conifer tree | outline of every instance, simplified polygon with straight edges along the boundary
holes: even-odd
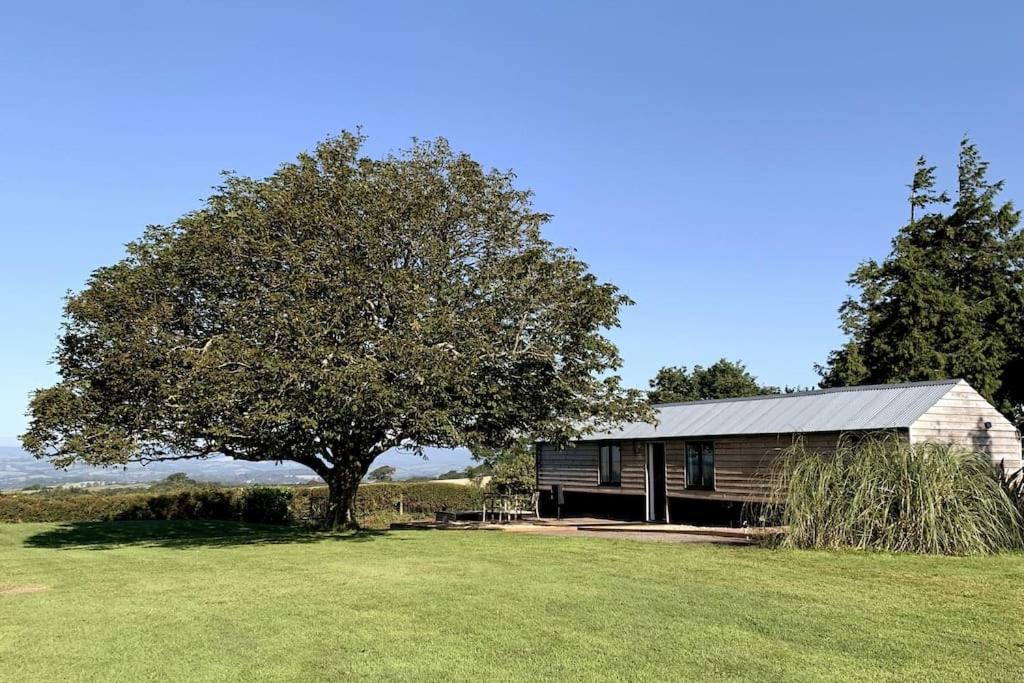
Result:
[[[1009,416],[1019,417],[1024,391],[1021,379],[1024,323],[1024,239],[1020,230],[1020,214],[1011,203],[997,201],[1004,184],[987,179],[988,166],[971,140],[964,138],[960,147],[957,196],[948,215],[940,211],[950,200],[945,192],[935,193],[935,168],[920,157],[910,188],[910,219],[893,240],[891,252],[883,261],[866,260],[853,273],[848,282],[860,291],[840,307],[841,327],[850,340],[831,354],[824,366],[818,366],[822,387],[962,377]]]

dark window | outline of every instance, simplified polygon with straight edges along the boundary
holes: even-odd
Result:
[[[685,446],[686,454],[686,480],[687,488],[714,490],[714,451],[713,442],[709,441],[700,442],[687,442]]]
[[[599,484],[604,485],[620,485],[621,481],[621,458],[620,447],[617,445],[601,445],[600,450]]]

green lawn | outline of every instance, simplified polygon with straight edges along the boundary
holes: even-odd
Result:
[[[316,535],[223,523],[0,524],[0,678],[7,680],[241,680],[358,677],[441,680],[634,679],[906,679],[1017,680],[1024,649],[1024,556],[968,559],[800,552],[483,532],[416,531],[346,536]],[[46,587],[35,592],[11,592],[18,587]]]

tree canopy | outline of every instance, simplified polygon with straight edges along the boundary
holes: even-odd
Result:
[[[169,475],[163,480],[152,485],[154,488],[161,487],[173,488],[193,486],[199,485],[199,482],[189,477],[187,473],[181,472],[177,472]]]
[[[395,467],[387,465],[382,465],[368,472],[367,478],[371,481],[380,482],[389,482],[393,480],[394,475],[397,471]]]
[[[28,450],[63,467],[79,459],[99,465],[203,457],[218,453],[245,460],[296,461],[318,473],[330,486],[329,524],[350,525],[354,492],[375,457],[393,447],[504,447],[526,433],[564,443],[588,427],[651,417],[641,392],[624,388],[615,373],[621,358],[603,331],[619,324],[619,308],[631,303],[613,284],[600,282],[570,250],[550,244],[540,233],[549,216],[533,209],[531,192],[515,187],[513,173],[484,169],[467,155],[454,153],[443,139],[414,143],[409,150],[375,159],[362,155],[363,137],[347,133],[328,139],[263,180],[229,173],[201,208],[166,226],[150,226],[119,263],[95,270],[83,291],[68,297],[55,360],[61,377],[58,385],[36,391],[30,403],[30,427],[21,439]]]
[[[498,452],[489,455],[487,461],[493,469],[493,476],[488,486],[499,494],[528,494],[534,490],[536,475],[536,454],[533,441],[524,439]]]
[[[900,229],[885,260],[866,260],[852,274],[848,283],[860,291],[840,307],[841,327],[850,338],[818,368],[822,387],[953,378],[963,378],[1006,414],[1019,420],[1024,396],[1024,239],[1019,228],[1020,214],[1011,203],[997,201],[1004,184],[987,180],[988,165],[970,140],[964,139],[960,146],[957,195],[951,211],[943,214],[942,207],[951,201],[947,193],[935,191],[935,168],[920,157],[910,187],[910,221]]]
[[[778,387],[760,384],[755,376],[749,372],[741,361],[732,361],[722,358],[706,368],[700,365],[695,365],[691,373],[685,366],[662,367],[655,377],[649,381],[648,400],[654,404],[774,394],[781,393]]]

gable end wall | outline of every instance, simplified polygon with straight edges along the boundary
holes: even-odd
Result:
[[[1004,460],[1006,468],[1015,470],[1021,466],[1021,443],[1016,427],[964,381],[954,385],[948,392],[914,422],[909,431],[911,443],[928,442],[951,443],[986,453],[997,463]],[[991,422],[992,428],[985,428],[984,422]]]

